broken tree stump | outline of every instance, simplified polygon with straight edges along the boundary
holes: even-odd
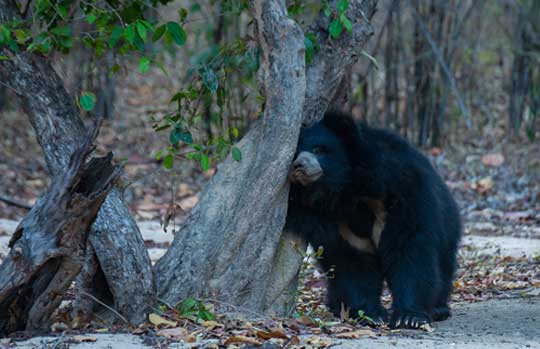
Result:
[[[111,164],[112,154],[100,158],[86,159],[94,149],[93,142],[98,134],[99,122],[92,131],[88,133],[81,147],[74,152],[64,173],[54,177],[49,188],[38,200],[18,226],[9,244],[10,251],[0,267],[0,336],[23,330],[29,331],[49,328],[51,316],[58,306],[83,265],[87,239],[92,224],[101,205],[120,173],[120,168]]]

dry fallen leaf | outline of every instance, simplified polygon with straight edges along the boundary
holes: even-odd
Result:
[[[233,335],[226,340],[224,344],[225,346],[235,343],[247,343],[259,346],[263,343],[255,338],[254,338],[241,335]]]
[[[221,324],[216,321],[212,321],[214,320],[210,321],[202,321],[201,324],[205,327],[210,330],[212,330],[216,328],[223,328],[226,326],[222,324]]]
[[[430,154],[433,156],[439,156],[442,152],[441,148],[435,147],[434,147],[430,149]]]
[[[273,338],[288,339],[288,337],[284,332],[283,330],[279,329],[272,329],[269,331],[257,331],[256,334],[258,338],[265,339],[265,340]]]
[[[68,328],[67,324],[66,324],[62,322],[56,322],[52,324],[50,328],[51,330],[51,332],[59,332],[67,330]]]
[[[376,333],[370,329],[359,329],[354,331],[339,333],[335,335],[338,338],[350,339],[354,339],[366,336],[374,336]]]
[[[499,153],[490,153],[492,154],[487,154],[483,156],[481,160],[484,165],[487,166],[494,167],[498,167],[502,165],[504,163],[505,159],[503,155]]]
[[[144,326],[140,326],[130,332],[135,335],[139,335],[145,333],[146,331],[145,327]]]
[[[298,336],[293,336],[289,342],[288,345],[291,346],[295,346],[300,344],[300,338],[299,340]]]
[[[312,336],[306,339],[306,343],[314,347],[315,348],[325,348],[331,345],[332,343],[331,339],[329,338],[322,338],[318,336]]]
[[[174,328],[170,328],[159,330],[157,333],[158,336],[160,336],[175,340],[182,340],[189,343],[192,343],[196,341],[196,337],[192,334],[191,334],[184,328],[180,327],[176,327]]]
[[[74,341],[79,342],[96,342],[98,338],[91,336],[76,335],[72,337]]]
[[[153,325],[157,326],[161,326],[161,325],[169,327],[176,327],[178,322],[174,321],[168,320],[157,314],[153,313],[152,312],[149,316],[149,320]]]
[[[304,315],[296,319],[296,323],[297,322],[304,325],[311,326],[317,326],[317,324],[314,319],[308,316]]]
[[[472,184],[471,188],[475,190],[479,193],[482,194],[487,192],[494,187],[494,182],[492,178],[488,176],[481,179],[477,182]]]
[[[510,221],[515,221],[526,220],[533,217],[533,211],[529,210],[526,210],[522,211],[513,211],[504,213],[503,218]]]
[[[340,316],[341,321],[345,321],[349,319],[349,309],[345,307],[343,303],[341,303]]]

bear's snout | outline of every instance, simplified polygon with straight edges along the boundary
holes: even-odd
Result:
[[[290,174],[289,175],[290,180],[295,183],[297,182],[305,186],[316,181],[322,176],[323,172],[322,168],[315,154],[309,152],[303,151],[296,158],[293,162]]]

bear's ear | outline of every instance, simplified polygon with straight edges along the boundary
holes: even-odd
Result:
[[[351,115],[338,111],[327,111],[322,121],[323,125],[337,135],[341,139],[342,139],[347,148],[358,148],[360,140],[360,136],[358,128],[355,123]]]
[[[337,111],[328,111],[325,115],[322,121],[323,125],[326,127],[339,137],[343,142],[353,167],[360,165],[365,168],[369,168],[373,169],[378,168],[380,160],[380,156],[375,144],[370,144],[368,139],[364,137],[366,129],[362,128],[362,134],[351,115]]]

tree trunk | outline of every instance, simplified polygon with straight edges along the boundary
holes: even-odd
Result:
[[[120,175],[120,168],[111,164],[112,154],[102,158],[95,158],[85,164],[86,159],[93,149],[92,143],[96,137],[99,126],[88,136],[81,147],[73,154],[64,172],[57,173],[46,193],[40,198],[18,226],[9,244],[11,250],[0,267],[0,336],[21,330],[49,329],[51,315],[61,302],[66,292],[83,266],[85,248],[89,231],[101,205],[113,185],[113,181]]]
[[[21,104],[28,115],[44,154],[49,171],[53,177],[61,174],[68,164],[70,156],[81,143],[84,137],[85,129],[71,96],[67,93],[60,78],[45,58],[28,52],[15,54],[5,47],[0,47],[0,54],[10,58],[0,61],[0,68],[6,79],[6,83],[21,97]],[[95,251],[101,268],[105,274],[108,286],[114,298],[114,307],[134,324],[144,321],[147,307],[153,304],[155,289],[149,257],[138,229],[122,199],[121,194],[117,189],[113,189],[107,197],[93,226],[89,239]],[[0,0],[0,22],[19,18],[16,8],[10,0]]]
[[[398,32],[399,9],[400,5],[399,0],[393,0],[389,6],[388,12],[387,31],[387,39],[384,54],[385,76],[385,118],[383,126],[387,128],[395,128],[399,129],[399,125],[395,124],[398,119],[399,109],[399,91],[398,86],[399,62],[396,58],[400,54]]]
[[[527,106],[534,109],[538,103],[539,98],[535,92],[539,88],[540,82],[534,79],[534,71],[538,65],[538,59],[535,59],[534,53],[540,52],[540,29],[538,26],[538,16],[540,13],[540,2],[533,0],[518,3],[518,17],[516,22],[515,41],[516,45],[514,58],[511,75],[511,86],[509,102],[509,128],[512,136],[516,138],[522,125],[523,115]]]
[[[238,144],[243,156],[240,163],[229,158],[218,166],[217,172],[202,195],[199,203],[175,236],[173,243],[165,255],[156,265],[155,271],[159,297],[172,305],[189,296],[210,297],[254,312],[287,315],[294,305],[296,282],[301,259],[294,246],[299,241],[290,234],[282,232],[287,210],[288,192],[287,174],[297,141],[301,123],[309,124],[321,118],[329,103],[333,100],[346,68],[356,60],[362,47],[372,32],[368,19],[374,14],[375,1],[350,1],[348,16],[354,26],[353,33],[345,33],[337,40],[329,40],[327,30],[330,20],[323,15],[316,21],[312,30],[319,38],[320,50],[307,70],[304,64],[304,36],[297,24],[288,17],[284,1],[273,0],[251,2],[251,12],[255,20],[259,43],[262,49],[262,80],[266,101],[264,115]]]

